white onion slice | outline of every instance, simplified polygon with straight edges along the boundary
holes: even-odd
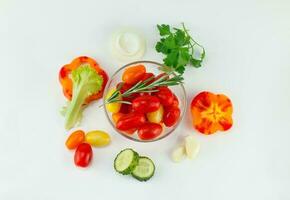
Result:
[[[138,60],[143,57],[144,54],[146,49],[146,43],[144,38],[143,35],[136,30],[131,28],[122,28],[114,33],[112,36],[110,44],[111,48],[111,52],[114,57],[121,61],[125,62],[129,62]]]

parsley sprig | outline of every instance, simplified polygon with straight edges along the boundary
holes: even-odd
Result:
[[[170,25],[161,24],[163,25],[157,25],[161,38],[157,43],[155,47],[156,51],[165,55],[166,56],[163,60],[165,65],[169,67],[167,70],[174,71],[178,72],[179,74],[183,74],[185,70],[185,66],[189,64],[197,68],[200,67],[203,60],[205,56],[205,51],[204,47],[197,42],[189,35],[188,31],[185,27],[184,23],[182,23],[182,29],[176,28],[171,29]]]

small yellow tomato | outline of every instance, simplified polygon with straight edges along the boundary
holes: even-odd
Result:
[[[116,113],[119,112],[119,111],[121,107],[121,103],[116,102],[114,103],[110,103],[106,104],[106,107],[108,111],[112,113]],[[117,89],[113,88],[109,90],[106,96],[106,99],[110,98],[111,96],[116,90]],[[119,98],[121,101],[121,97],[119,93]]]
[[[155,123],[159,123],[161,122],[163,117],[164,109],[162,105],[160,105],[159,109],[153,112],[147,113],[147,118],[149,122]]]
[[[85,136],[85,141],[91,145],[95,147],[100,147],[105,146],[109,144],[111,140],[109,134],[106,133],[106,132],[98,130],[94,130],[96,131],[89,131]]]

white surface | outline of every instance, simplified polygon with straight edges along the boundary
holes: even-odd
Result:
[[[290,199],[290,121],[290,22],[290,1],[282,1],[205,1],[141,1],[81,1],[77,2],[53,0],[47,1],[28,0],[24,1],[0,0],[0,67],[1,71],[0,86],[1,95],[0,134],[0,200],[27,199],[31,200],[48,199],[161,199],[236,200],[253,199],[257,200]],[[185,74],[188,101],[198,92],[204,90],[224,93],[231,97],[234,104],[234,126],[229,132],[208,136],[201,135],[191,128],[189,114],[185,117],[181,125],[173,135],[159,142],[148,144],[134,143],[116,134],[106,120],[102,109],[98,109],[99,102],[92,105],[86,110],[82,125],[85,130],[102,129],[111,133],[113,144],[107,148],[94,149],[94,158],[90,168],[83,170],[76,168],[73,163],[73,153],[66,150],[64,142],[68,134],[63,127],[63,120],[58,111],[65,102],[57,77],[59,68],[81,54],[94,57],[111,75],[120,65],[110,57],[107,46],[110,33],[122,26],[131,26],[139,28],[148,40],[148,50],[144,59],[160,61],[162,57],[152,49],[158,37],[156,23],[166,23],[178,26],[183,20],[195,38],[206,47],[207,55],[203,68],[198,69],[188,69]],[[153,179],[146,183],[141,183],[129,177],[119,175],[114,172],[112,165],[115,155],[124,147],[132,147],[142,154],[150,156],[156,163],[156,174]],[[170,161],[170,152],[177,142],[178,137],[187,134],[194,134],[201,144],[201,151],[197,159],[176,164]]]

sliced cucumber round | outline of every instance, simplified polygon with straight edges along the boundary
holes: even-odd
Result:
[[[152,160],[147,157],[139,157],[139,161],[138,164],[132,172],[132,176],[138,180],[141,181],[146,181],[150,179],[154,174],[155,170],[155,166]]]
[[[116,157],[114,161],[114,167],[116,171],[124,175],[130,174],[136,167],[138,163],[139,157],[138,153],[133,150],[133,149],[128,148],[123,150],[116,156]]]

